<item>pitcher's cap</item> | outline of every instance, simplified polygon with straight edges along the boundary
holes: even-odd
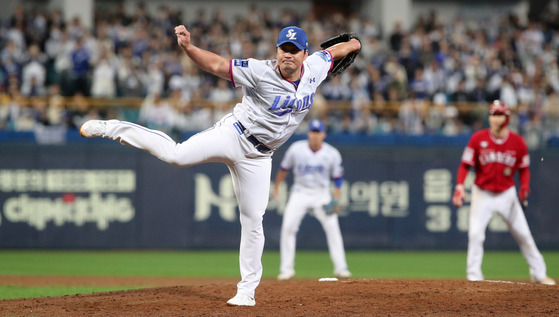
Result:
[[[305,31],[298,27],[294,26],[288,26],[281,30],[279,34],[276,47],[278,47],[285,43],[289,42],[294,44],[301,50],[308,49],[308,40]]]
[[[325,132],[325,127],[323,123],[319,120],[318,119],[314,119],[310,122],[309,127],[309,131],[321,132]]]

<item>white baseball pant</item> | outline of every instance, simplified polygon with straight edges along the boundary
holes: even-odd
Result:
[[[237,292],[248,295],[254,298],[255,290],[260,282],[262,274],[262,266],[261,259],[265,242],[262,221],[268,202],[271,174],[271,152],[264,154],[257,151],[253,144],[232,125],[238,120],[230,113],[211,128],[197,134],[182,143],[177,143],[167,135],[159,131],[153,130],[128,122],[112,122],[107,123],[106,137],[117,141],[146,151],[167,163],[177,166],[190,166],[210,162],[220,162],[226,164],[229,168],[240,212],[240,222],[242,226],[239,257],[241,280],[237,286]]]
[[[321,224],[326,236],[330,257],[334,266],[334,274],[340,273],[348,269],[346,259],[344,247],[337,214],[327,215],[323,209],[323,205],[328,204],[331,199],[329,191],[322,189],[314,189],[304,188],[300,186],[294,185],[284,212],[281,230],[280,245],[280,274],[294,273],[296,246],[296,236],[302,221],[308,211],[312,209],[312,213]]]
[[[467,263],[467,280],[483,280],[483,276],[481,267],[484,251],[483,244],[485,240],[485,232],[494,212],[498,213],[506,223],[510,232],[518,244],[522,253],[526,260],[529,266],[529,272],[531,277],[539,280],[546,276],[546,265],[542,256],[536,245],[530,230],[522,208],[517,197],[517,192],[514,186],[500,193],[493,193],[489,191],[485,191],[474,185],[472,188],[472,195],[469,221]]]

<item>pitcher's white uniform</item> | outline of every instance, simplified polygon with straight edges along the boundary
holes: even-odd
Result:
[[[271,173],[271,154],[290,137],[308,112],[312,104],[317,87],[326,77],[332,66],[332,54],[327,51],[319,51],[307,57],[303,63],[301,79],[298,85],[282,77],[275,60],[235,59],[230,61],[229,70],[233,86],[242,86],[244,96],[241,102],[235,106],[232,114],[228,114],[211,128],[195,135],[181,143],[177,143],[164,133],[146,128],[129,122],[109,121],[103,136],[146,151],[164,161],[177,166],[189,166],[207,162],[221,162],[227,165],[232,177],[234,189],[239,206],[242,229],[240,247],[240,262],[241,280],[238,284],[237,292],[254,298],[255,289],[261,280],[262,270],[261,258],[264,245],[264,237],[262,219],[268,203]]]
[[[303,218],[307,212],[311,212],[321,224],[326,235],[328,248],[334,267],[334,274],[339,275],[348,270],[342,236],[339,225],[337,213],[327,215],[322,207],[331,201],[330,184],[331,178],[338,179],[343,177],[342,157],[337,149],[326,143],[322,143],[322,147],[316,153],[310,148],[308,140],[302,140],[292,144],[285,154],[280,167],[283,171],[293,170],[294,182],[289,199],[284,212],[281,231],[280,246],[281,261],[280,266],[280,275],[292,276],[295,272],[294,267],[296,248],[296,236]]]

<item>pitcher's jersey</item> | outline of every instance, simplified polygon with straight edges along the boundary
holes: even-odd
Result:
[[[283,78],[277,67],[277,60],[264,60],[248,59],[244,60],[236,59],[230,60],[230,68],[231,82],[234,87],[242,85],[243,93],[242,101],[235,106],[233,113],[250,134],[254,135],[258,140],[269,148],[275,150],[280,146],[291,136],[310,109],[318,86],[325,79],[333,64],[332,55],[327,51],[318,51],[307,57],[303,63],[301,78],[298,87],[292,82]]]
[[[462,162],[470,166],[473,166],[475,170],[475,184],[482,189],[497,193],[505,190],[515,185],[513,177],[517,169],[522,168],[528,168],[530,164],[529,156],[525,142],[519,135],[510,131],[507,136],[502,139],[497,139],[492,136],[489,129],[484,129],[473,134],[463,153]]]
[[[335,148],[327,143],[323,143],[321,149],[315,153],[310,148],[308,140],[301,140],[293,143],[286,152],[280,166],[284,170],[288,170],[293,169],[294,181],[294,186],[299,186],[316,189],[329,189],[330,182],[331,178],[338,178],[343,176],[344,172],[342,164],[342,158],[340,152]]]

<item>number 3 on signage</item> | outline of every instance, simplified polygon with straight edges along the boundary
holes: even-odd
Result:
[[[444,232],[448,231],[451,227],[451,211],[448,206],[440,205],[434,205],[428,207],[426,211],[426,215],[428,218],[426,222],[426,229],[431,232]]]

